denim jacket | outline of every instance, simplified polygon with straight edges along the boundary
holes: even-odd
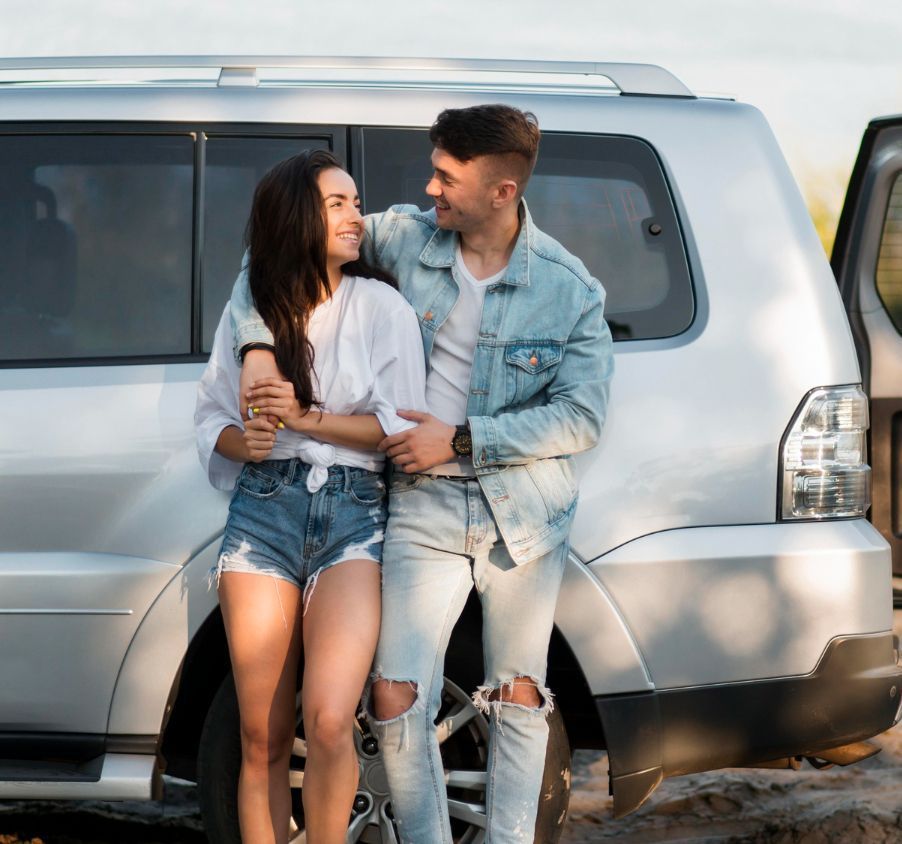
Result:
[[[524,202],[520,204],[521,228],[503,279],[487,288],[471,374],[467,412],[472,438],[472,457],[476,475],[508,549],[517,565],[543,555],[567,539],[577,502],[577,487],[571,455],[596,444],[604,421],[613,368],[612,337],[603,316],[604,289],[579,260],[534,225]],[[457,300],[461,283],[455,267],[458,233],[437,228],[434,211],[422,212],[414,206],[399,206],[365,218],[364,257],[392,271],[419,318],[427,370],[435,337]],[[253,306],[244,270],[236,281],[230,302],[236,349],[253,342],[272,342],[272,337]]]

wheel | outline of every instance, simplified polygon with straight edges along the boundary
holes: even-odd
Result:
[[[436,726],[444,763],[452,830],[456,844],[483,844],[485,836],[485,802],[488,723],[465,692],[446,677]],[[198,753],[199,802],[207,836],[213,844],[241,844],[237,813],[237,786],[241,757],[238,708],[232,675],[227,676],[218,690],[205,720]],[[387,781],[377,742],[365,722],[357,722],[355,740],[360,766],[359,786],[349,826],[348,841],[364,844],[396,844],[399,840],[392,817]],[[556,844],[561,833],[569,799],[570,777],[570,752],[561,714],[556,710],[549,717],[549,742],[535,834],[536,844]],[[294,844],[305,842],[302,794],[306,748],[302,713],[298,694],[298,724],[290,764],[293,815],[289,840]]]

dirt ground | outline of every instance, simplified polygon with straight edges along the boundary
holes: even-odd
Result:
[[[617,841],[623,844],[653,844],[659,842],[727,842],[731,844],[888,844],[902,841],[902,725],[874,740],[884,749],[878,756],[845,769],[787,771],[732,769],[666,780],[643,808],[618,822],[611,818],[611,802],[607,795],[607,764],[605,754],[581,751],[575,755],[570,813],[561,844]],[[187,844],[205,844],[192,786],[167,780],[166,798],[162,804],[81,802],[74,805],[28,801],[0,803],[0,844]]]
[[[611,819],[611,800],[606,796],[607,764],[605,755],[584,758],[575,766],[569,818],[561,844],[616,841],[625,844],[652,844],[656,842],[724,842],[748,844],[885,844],[902,841],[902,724],[873,740],[883,748],[879,755],[853,766],[819,771],[806,766],[799,771],[731,769],[666,780],[640,810],[618,821]]]

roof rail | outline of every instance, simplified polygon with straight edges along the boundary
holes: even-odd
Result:
[[[491,72],[596,76],[609,80],[623,95],[695,98],[693,92],[667,70],[652,64],[492,59],[287,56],[216,56],[212,55],[190,56],[166,55],[162,56],[120,56],[17,58],[0,58],[0,72],[29,71],[56,71],[142,68],[220,69],[220,84],[255,85],[257,68],[361,71],[370,70]]]

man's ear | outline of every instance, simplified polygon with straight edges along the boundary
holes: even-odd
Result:
[[[514,181],[509,179],[505,179],[498,183],[495,189],[495,194],[493,198],[493,207],[500,208],[516,201],[518,189],[518,184]]]

